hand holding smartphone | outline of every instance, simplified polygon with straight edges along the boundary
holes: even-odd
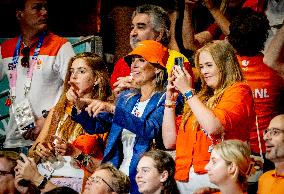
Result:
[[[182,69],[184,66],[184,58],[182,57],[175,57],[174,60],[174,65],[177,65],[178,66]]]

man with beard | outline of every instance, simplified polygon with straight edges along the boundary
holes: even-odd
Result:
[[[16,17],[19,23],[21,35],[6,41],[0,46],[0,81],[6,73],[8,77],[10,86],[10,97],[5,103],[10,106],[10,118],[6,133],[6,139],[4,145],[5,148],[19,152],[23,152],[27,153],[29,147],[37,137],[42,127],[48,112],[54,105],[61,95],[63,82],[65,77],[69,60],[74,54],[71,44],[67,40],[52,33],[47,30],[47,22],[48,16],[46,0],[18,0],[16,3]]]
[[[283,194],[284,192],[284,136],[284,113],[273,118],[270,123],[268,128],[264,131],[264,137],[266,149],[266,158],[270,160],[274,163],[275,167],[275,170],[272,170],[265,173],[260,177],[259,181],[258,190],[258,194],[266,194],[270,193],[277,194]]]

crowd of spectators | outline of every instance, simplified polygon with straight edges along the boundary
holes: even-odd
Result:
[[[160,6],[147,4],[138,6],[133,13],[129,40],[132,50],[129,54],[117,61],[111,73],[103,58],[93,53],[86,52],[75,55],[71,45],[67,40],[50,32],[47,25],[48,13],[46,0],[19,0],[16,7],[16,15],[21,31],[20,35],[4,42],[0,48],[0,79],[5,75],[9,77],[10,95],[6,102],[10,109],[10,116],[4,148],[0,152],[0,193],[27,193],[140,194],[166,194],[211,193],[234,194],[284,194],[284,105],[283,101],[284,83],[284,0],[278,0],[224,0],[220,2],[212,0],[184,0],[182,34],[183,46],[194,54],[186,57],[177,46],[169,43],[176,42],[169,14]],[[206,30],[199,32],[194,28],[193,12],[201,2],[215,20]]]

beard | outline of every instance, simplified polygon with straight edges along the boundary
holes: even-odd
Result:
[[[130,44],[132,48],[133,50],[141,40],[135,37],[131,37],[130,40]]]

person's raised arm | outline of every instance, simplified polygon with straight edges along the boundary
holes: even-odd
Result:
[[[171,49],[174,50],[179,51],[179,48],[177,42],[175,38],[175,32],[176,34],[175,29],[177,16],[177,12],[175,11],[173,11],[173,12],[169,14],[170,19],[171,23],[170,30],[170,41],[168,46],[170,50]]]
[[[198,0],[185,0],[185,4],[184,15],[182,31],[183,43],[185,48],[190,50],[195,51],[200,46],[198,40],[196,42],[194,34],[195,36],[195,34],[192,21],[192,11]]]
[[[209,135],[218,133],[223,130],[223,128],[222,124],[219,119],[215,116],[214,112],[210,109],[201,101],[197,95],[190,96],[192,97],[186,99],[186,102],[189,106],[197,120],[200,125],[200,127],[207,131]],[[186,92],[187,93],[193,90],[192,85],[192,79],[188,72],[184,69],[179,68],[181,67],[176,67],[173,72],[176,78],[173,83],[176,88],[183,94],[186,96]]]
[[[176,101],[178,93],[177,92],[174,87],[172,83],[174,79],[174,78],[171,74],[169,77],[166,95],[165,106],[163,119],[162,128],[162,136],[164,145],[166,149],[175,149],[176,143],[176,138],[177,134],[175,110]]]
[[[203,2],[213,17],[215,21],[220,28],[223,33],[223,34],[227,36],[230,32],[229,29],[230,23],[228,19],[225,16],[220,10],[220,9],[213,4],[212,0],[203,0]]]
[[[264,63],[278,72],[281,77],[284,78],[284,25],[282,25],[282,26],[278,31],[268,46],[268,48],[265,53],[264,56]]]

